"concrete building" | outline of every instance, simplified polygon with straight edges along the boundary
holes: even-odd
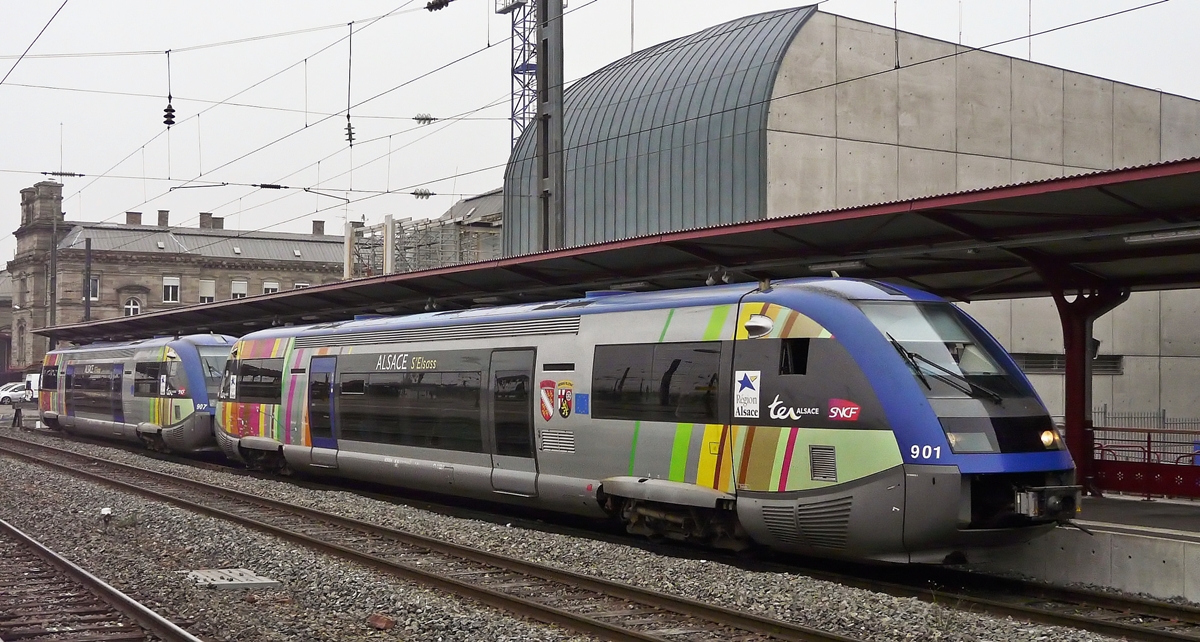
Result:
[[[632,54],[575,83],[566,93],[564,114],[565,180],[563,231],[568,246],[694,227],[809,213],[1200,156],[1200,102],[1189,99],[844,18],[806,7],[746,17]],[[1200,379],[1200,331],[1190,319],[1200,300],[1195,292],[1139,293],[1096,325],[1104,365],[1096,382],[1095,403],[1130,411],[1167,410],[1168,414],[1200,417],[1200,399],[1189,391]],[[976,303],[967,307],[1024,363],[1053,413],[1062,413],[1061,333],[1056,312],[1048,299]],[[538,250],[543,225],[532,127],[515,147],[505,177],[504,252],[511,255]]]
[[[7,264],[13,285],[11,309],[12,369],[24,369],[39,365],[47,348],[47,339],[31,333],[36,328],[80,322],[89,312],[91,320],[132,315],[226,299],[244,297],[341,280],[343,268],[343,237],[325,235],[322,221],[313,221],[313,234],[266,233],[224,230],[223,219],[202,212],[198,228],[169,227],[169,212],[160,209],[156,225],[143,225],[141,213],[127,212],[125,224],[66,221],[61,208],[62,184],[46,181],[22,190],[21,225],[14,233],[17,239],[16,258]],[[57,278],[52,292],[50,275],[51,247],[57,243]],[[91,239],[90,281],[85,281],[87,241]],[[55,319],[51,322],[52,300]]]
[[[0,271],[0,363],[3,367],[4,372],[0,374],[0,380],[10,381],[18,378],[17,374],[12,372],[11,359],[11,331],[13,310],[12,305],[12,280],[10,274],[6,271]]]

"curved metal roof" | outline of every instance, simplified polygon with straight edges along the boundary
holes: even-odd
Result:
[[[804,7],[749,16],[637,52],[590,75],[569,88],[564,99],[565,194],[564,199],[564,242],[567,247],[673,230],[760,219],[766,212],[766,179],[765,156],[768,103],[784,53],[815,7]],[[508,256],[536,251],[538,198],[534,127],[528,127],[512,153],[505,175],[504,254]]]

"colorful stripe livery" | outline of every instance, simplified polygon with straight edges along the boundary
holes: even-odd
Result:
[[[293,339],[238,341],[232,352],[239,360],[283,358],[282,404],[241,403],[221,403],[218,414],[218,428],[235,437],[259,437],[271,439],[283,444],[311,446],[307,409],[307,367],[312,357],[330,354],[331,348],[295,348]]]

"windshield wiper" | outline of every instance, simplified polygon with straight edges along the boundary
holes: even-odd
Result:
[[[918,353],[911,353],[912,358],[928,364],[957,381],[961,381],[966,388],[960,386],[953,383],[944,376],[940,376],[936,373],[930,373],[941,380],[970,396],[977,396],[973,393],[977,390],[992,400],[996,404],[1002,404],[1002,396],[994,391],[980,384],[971,381],[964,375],[952,371],[929,359]]]
[[[914,355],[906,349],[888,333],[885,334],[893,346],[901,355],[927,389],[932,390],[932,386],[924,375],[922,370],[914,358]]]
[[[925,376],[926,373],[969,396],[974,397],[976,389],[997,404],[1002,404],[1002,396],[988,388],[973,382],[963,375],[951,371],[918,353],[909,351],[905,348],[889,333],[885,333],[890,342],[904,358],[927,388],[931,390],[931,386]],[[941,372],[929,372],[920,366],[918,361],[927,364]]]

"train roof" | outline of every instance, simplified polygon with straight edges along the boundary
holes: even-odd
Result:
[[[247,334],[242,338],[248,340],[338,334],[376,330],[463,325],[480,322],[501,320],[510,321],[625,311],[710,305],[735,304],[746,292],[758,287],[753,283],[731,284],[662,291],[638,292],[615,290],[591,292],[583,298],[546,302],[431,312],[402,316],[381,316],[300,326],[288,326],[266,329]],[[785,300],[795,296],[831,296],[851,301],[874,300],[944,302],[942,298],[922,291],[869,280],[824,277],[775,281],[771,283],[774,293]]]
[[[177,341],[187,341],[199,346],[214,345],[231,346],[237,339],[229,335],[204,333],[184,336],[161,336],[145,339],[116,342],[91,343],[79,346],[57,348],[46,353],[49,354],[75,353],[126,348],[149,348],[161,346]]]

